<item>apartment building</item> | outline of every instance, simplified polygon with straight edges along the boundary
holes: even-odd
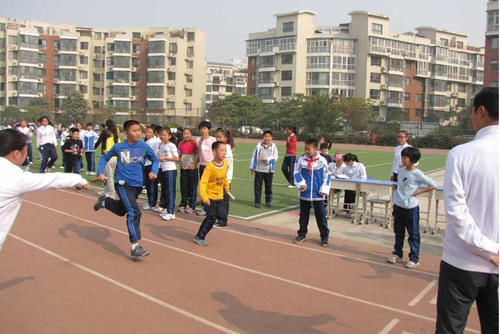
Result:
[[[498,0],[489,0],[487,4],[487,21],[485,41],[485,61],[484,82],[484,86],[498,87],[498,81],[499,75],[498,71],[499,49],[499,33],[498,29],[499,25],[499,11]]]
[[[467,45],[467,35],[431,27],[418,27],[415,32],[399,33],[389,31],[389,16],[361,11],[349,12],[352,21],[334,26],[315,26],[314,21],[315,12],[306,10],[276,15],[276,27],[263,32],[250,33],[247,41],[248,71],[248,94],[261,98],[263,102],[270,103],[299,94],[311,95],[318,94],[333,94],[370,99],[381,121],[391,120],[404,111],[412,121],[430,120],[438,113],[459,111],[483,84],[484,49]]]
[[[0,18],[0,107],[12,105],[22,108],[27,106],[34,97],[46,97],[49,101],[53,112],[60,112],[65,98],[73,91],[80,91],[88,102],[91,112],[101,109],[108,105],[115,107],[119,113],[138,114],[163,114],[170,121],[186,127],[195,124],[203,114],[206,76],[205,33],[197,28],[174,29],[170,28],[133,28],[113,29],[93,28],[4,18]]]
[[[243,68],[235,64],[208,62],[207,66],[206,85],[206,90],[205,101],[207,108],[211,105],[211,103],[223,98],[234,93],[241,95],[246,95],[247,91],[247,83],[248,77],[246,69]]]

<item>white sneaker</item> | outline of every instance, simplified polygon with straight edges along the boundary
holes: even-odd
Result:
[[[161,213],[163,210],[163,208],[159,207],[154,207],[153,210],[155,212]]]
[[[394,264],[398,263],[402,261],[402,258],[396,255],[392,255],[387,258],[387,262],[390,263]]]
[[[92,175],[96,175],[96,173],[94,172],[90,172],[87,174]]]
[[[58,167],[61,169],[62,169],[66,168],[63,166]]]
[[[147,190],[146,189],[142,189],[141,192],[142,194],[146,194],[147,192]]]
[[[288,187],[289,188],[297,188],[293,185],[289,184]]]
[[[152,208],[147,204],[146,204],[142,206],[142,209],[145,210],[149,210]]]
[[[409,269],[415,269],[419,266],[419,262],[416,263],[412,261],[410,261],[406,263],[405,267]]]
[[[90,175],[90,172],[86,171],[88,172],[85,172],[86,175]]]
[[[105,192],[103,191],[101,191],[96,194],[99,196],[101,196],[105,194]]]
[[[162,215],[161,214],[161,218],[164,220],[168,221],[172,220],[176,218],[175,215],[167,213],[168,214]]]

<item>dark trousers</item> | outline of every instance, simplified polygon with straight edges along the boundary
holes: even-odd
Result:
[[[435,333],[439,334],[458,333],[463,333],[470,309],[475,300],[478,312],[481,326],[481,332],[485,334],[494,333],[498,333],[499,329],[499,313],[498,294],[499,278],[498,274],[494,274],[466,271],[453,266],[441,260],[439,279],[437,303],[437,316],[436,329]]]
[[[159,172],[160,176],[161,192],[160,202],[160,206],[167,209],[168,213],[175,214],[175,208],[176,186],[176,182],[177,170],[170,170],[164,171]]]
[[[267,173],[259,172],[255,171],[254,186],[254,195],[256,204],[261,204],[262,189],[263,181],[265,185],[265,196],[266,204],[271,204],[272,200],[272,189],[273,173]]]
[[[80,172],[78,164],[78,159],[72,158],[66,158],[65,160],[66,162],[64,166],[64,172],[67,173],[72,173],[79,174]]]
[[[221,225],[227,226],[228,217],[229,211],[229,202],[230,200],[229,195],[227,195],[224,191],[222,207],[223,206],[224,213],[221,218],[218,219],[218,224]]]
[[[408,209],[402,208],[396,205],[393,206],[394,213],[394,222],[393,226],[395,235],[395,241],[393,254],[403,258],[403,247],[405,235],[405,228],[408,232],[408,243],[410,247],[409,260],[417,264],[419,260],[420,234],[419,229],[419,207]]]
[[[148,205],[151,207],[155,207],[157,203],[158,199],[158,178],[153,180],[152,181],[149,177],[149,173],[151,173],[152,169],[152,165],[147,165],[149,166],[144,166],[143,173],[143,180],[145,188],[146,188],[148,200]]]
[[[209,231],[211,230],[216,220],[222,221],[225,219],[227,222],[227,215],[226,211],[224,207],[224,200],[214,200],[210,199],[210,206],[204,205],[204,209],[206,213],[206,216],[201,225],[197,234],[197,237],[204,240]]]
[[[95,172],[95,152],[85,152],[85,155],[87,163],[87,171],[90,172]]]
[[[58,157],[57,152],[54,145],[52,144],[46,143],[48,144],[45,144],[40,147],[42,155],[42,160],[40,169],[40,173],[44,173],[46,168],[52,168],[54,164]]]
[[[199,177],[200,181],[203,174],[203,172],[206,167],[205,165],[201,165],[200,163],[199,170]]]
[[[297,232],[299,236],[306,236],[308,230],[308,226],[310,214],[311,204],[314,206],[314,209],[317,225],[320,232],[321,240],[323,241],[327,241],[329,237],[329,231],[328,224],[326,218],[326,212],[324,202],[323,200],[311,201],[301,200],[300,201],[300,209],[299,228],[298,232]]]
[[[142,187],[135,187],[127,185],[120,185],[116,183],[115,185],[115,189],[119,197],[119,201],[109,197],[105,198],[105,208],[119,216],[123,216],[127,213],[127,219],[126,219],[130,242],[134,243],[141,239],[140,223],[141,211],[137,203],[137,199],[142,190]]]
[[[195,203],[197,194],[198,178],[198,173],[197,168],[193,169],[181,169],[180,173],[180,177],[181,199],[180,206],[184,206],[184,207],[188,206],[194,209],[195,207]]]
[[[33,161],[33,156],[32,143],[27,143],[27,158],[30,163]]]
[[[295,156],[285,156],[283,161],[282,164],[282,168],[281,168],[284,175],[290,185],[294,185],[294,179],[293,175],[294,171],[294,167],[296,158]]]
[[[356,199],[356,192],[351,190],[345,190],[344,193],[344,209],[348,210],[349,209],[351,208],[351,205],[355,203]]]

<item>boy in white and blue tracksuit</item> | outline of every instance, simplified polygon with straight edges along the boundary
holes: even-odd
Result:
[[[305,240],[308,230],[307,228],[309,221],[311,202],[314,207],[317,225],[320,232],[321,241],[321,245],[325,247],[328,246],[329,231],[326,216],[324,200],[330,189],[331,174],[328,168],[328,161],[317,151],[318,143],[316,139],[310,139],[305,142],[305,154],[299,157],[295,165],[294,174],[295,185],[299,191],[300,207],[300,214],[298,235],[294,241],[295,243],[299,243]]]
[[[95,149],[94,147],[99,135],[94,131],[92,123],[87,123],[87,130],[81,132],[81,138],[83,142],[83,151],[84,151],[87,163],[87,173],[95,176]]]
[[[272,197],[272,186],[273,176],[275,172],[275,168],[278,157],[278,151],[276,145],[272,141],[272,132],[268,130],[263,132],[263,142],[259,142],[253,152],[250,165],[252,175],[255,175],[254,182],[254,200],[256,209],[261,207],[262,184],[265,183],[265,199],[267,207],[271,207]]]

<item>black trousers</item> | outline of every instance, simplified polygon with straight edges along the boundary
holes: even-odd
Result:
[[[119,201],[109,197],[105,198],[105,208],[119,216],[123,216],[127,213],[127,219],[126,219],[130,242],[134,243],[141,239],[140,223],[141,211],[137,203],[137,199],[142,190],[142,187],[135,187],[127,185],[120,185],[116,182],[115,187],[116,191],[119,197]]]
[[[158,199],[158,188],[159,178],[152,180],[149,177],[149,173],[151,173],[152,169],[152,165],[147,165],[149,166],[144,166],[143,173],[143,181],[147,192],[148,204],[151,207],[155,207],[157,203]]]
[[[290,185],[295,185],[293,174],[294,172],[294,167],[296,159],[296,157],[294,156],[285,156],[283,161],[282,164],[282,171],[285,177]]]
[[[41,152],[42,156],[42,160],[40,169],[40,173],[44,173],[46,168],[51,168],[55,165],[54,164],[58,157],[57,152],[54,145],[48,143],[41,146],[40,147]]]
[[[197,194],[198,178],[198,173],[197,168],[193,169],[181,169],[180,176],[181,201],[179,206],[184,206],[184,207],[188,206],[194,209],[195,207],[195,203]]]
[[[206,216],[201,225],[197,234],[197,237],[204,240],[209,231],[211,230],[216,220],[222,221],[225,219],[227,222],[227,214],[224,205],[224,200],[214,200],[210,199],[210,206],[204,205],[204,209],[206,213]]]
[[[351,206],[351,204],[354,204],[356,199],[356,192],[351,190],[345,190],[344,193],[344,209],[348,210]]]
[[[261,203],[262,189],[263,181],[265,185],[265,196],[266,204],[271,204],[272,200],[272,189],[273,173],[267,173],[259,172],[255,171],[254,185],[254,189],[255,203],[260,204]]]
[[[324,202],[323,200],[311,201],[307,201],[300,199],[300,209],[299,228],[298,232],[297,232],[299,236],[306,236],[308,230],[308,226],[310,214],[311,204],[314,206],[315,217],[322,241],[327,241],[329,237],[329,231],[328,224],[326,218],[326,212]]]
[[[159,172],[159,180],[161,185],[161,189],[160,206],[167,209],[168,213],[175,214],[175,209],[176,187],[176,182],[177,170],[168,170]]]
[[[65,160],[66,162],[64,166],[64,172],[67,173],[71,173],[80,174],[79,166],[78,162],[78,158],[66,158]]]
[[[94,172],[96,171],[95,166],[95,152],[85,152],[85,155],[87,163],[87,171],[90,172]]]
[[[438,289],[436,334],[449,333],[463,333],[470,309],[475,300],[481,324],[481,332],[485,334],[494,333],[498,333],[499,329],[499,314],[498,293],[499,279],[498,274],[491,274],[466,271],[453,266],[441,260]]]

